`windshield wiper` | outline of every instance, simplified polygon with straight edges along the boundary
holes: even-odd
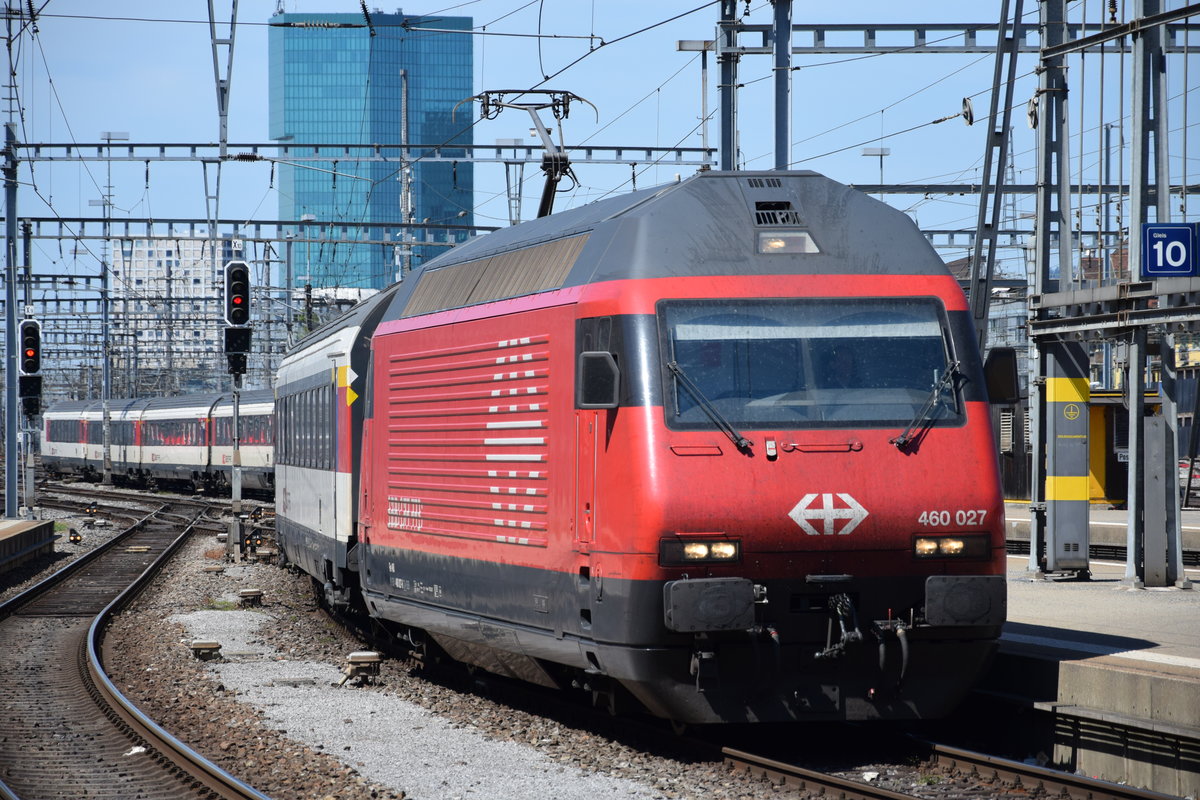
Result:
[[[711,403],[696,384],[688,377],[675,360],[666,364],[669,369],[710,418],[731,440],[739,450],[747,451],[753,443],[744,437],[733,426]]]
[[[902,451],[910,444],[929,420],[934,410],[941,402],[942,393],[951,385],[953,380],[959,373],[959,361],[953,361],[948,363],[942,376],[935,382],[925,403],[907,427],[896,437],[888,441]]]

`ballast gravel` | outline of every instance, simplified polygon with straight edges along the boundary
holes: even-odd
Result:
[[[274,799],[355,800],[362,798],[416,798],[420,800],[622,798],[763,798],[798,795],[792,790],[732,772],[715,762],[689,763],[660,755],[663,743],[624,742],[619,719],[612,722],[611,735],[574,722],[566,700],[545,715],[509,706],[427,674],[414,662],[384,660],[379,678],[367,684],[342,680],[346,655],[367,646],[331,619],[313,602],[308,578],[263,562],[225,562],[223,547],[207,536],[195,536],[147,591],[113,622],[105,647],[105,668],[129,699],[168,730],[232,774]],[[219,641],[221,657],[201,662],[189,646],[194,639]],[[263,591],[261,607],[241,608],[237,591],[250,588]]]

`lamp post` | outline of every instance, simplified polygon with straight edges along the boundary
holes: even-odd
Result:
[[[312,281],[310,257],[310,252],[311,244],[308,223],[312,222],[316,220],[316,214],[307,213],[301,215],[300,220],[303,226],[303,232],[305,243],[305,275],[303,276],[307,289],[306,298],[311,297],[311,287]],[[304,331],[305,335],[311,329],[312,324],[306,299],[306,311],[304,319]],[[291,313],[289,304],[289,323],[291,320]]]
[[[129,132],[113,131],[101,131],[100,138],[106,142],[107,170],[107,180],[104,196],[99,204],[103,206],[103,237],[101,245],[101,323],[102,407],[103,484],[110,486],[112,479],[110,412],[111,388],[110,355],[110,345],[108,244],[110,233],[112,196],[111,169],[111,145],[113,141],[124,141],[129,139]],[[95,200],[88,203],[95,204]]]
[[[877,157],[879,160],[879,182],[881,187],[884,181],[884,158],[890,155],[890,148],[882,147],[868,147],[862,149],[861,155],[865,157]],[[882,190],[879,197],[882,201]]]

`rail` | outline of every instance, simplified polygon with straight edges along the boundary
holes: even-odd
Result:
[[[185,542],[203,512],[189,515],[181,534],[177,525],[159,521],[172,513],[168,506],[159,505],[110,541],[0,606],[0,622],[17,625],[18,629],[2,635],[25,645],[26,641],[17,621],[57,619],[55,638],[45,637],[27,645],[33,656],[14,655],[13,658],[58,658],[53,669],[56,681],[69,670],[58,669],[67,661],[79,661],[81,690],[70,689],[75,700],[62,700],[67,704],[79,702],[78,693],[91,697],[96,707],[77,715],[108,718],[99,728],[117,729],[111,735],[148,749],[147,763],[156,761],[163,776],[158,791],[177,797],[168,786],[178,786],[178,779],[165,777],[170,773],[186,776],[183,783],[191,785],[193,796],[261,800],[270,799],[217,766],[161,728],[118,690],[107,676],[101,658],[103,634],[110,621],[139,594]],[[8,784],[0,780],[0,798],[22,798],[15,786],[39,780],[39,765],[30,764],[22,771],[21,756],[29,751],[20,749],[9,759]],[[35,702],[52,705],[60,702],[46,695],[46,687],[39,685],[23,693]],[[69,780],[88,780],[82,769],[76,776],[64,754],[61,769]],[[67,596],[53,599],[52,591],[70,586],[72,582],[86,584]],[[146,550],[159,553],[148,562],[129,558],[129,554]],[[89,621],[78,612],[102,603],[104,608]],[[118,584],[106,590],[95,578],[97,570]],[[154,783],[153,775],[141,779]],[[90,747],[101,748],[95,740]],[[123,570],[129,578],[119,578]],[[78,627],[81,635],[70,632]]]

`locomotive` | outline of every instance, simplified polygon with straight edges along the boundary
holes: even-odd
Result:
[[[1004,511],[987,402],[1012,391],[1014,363],[1006,352],[984,368],[963,291],[906,215],[815,172],[701,172],[683,181],[604,200],[488,234],[450,250],[297,344],[276,375],[276,513],[281,557],[309,573],[329,604],[363,610],[400,640],[490,671],[553,687],[584,687],[613,708],[631,699],[653,714],[682,723],[905,719],[943,716],[961,699],[993,654],[1005,618]]]

